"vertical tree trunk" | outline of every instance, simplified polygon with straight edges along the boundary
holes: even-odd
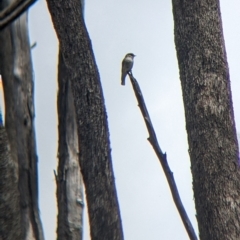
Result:
[[[69,73],[64,63],[61,52],[59,50],[58,80],[59,83],[58,98],[59,133],[59,144],[58,155],[59,159],[58,174],[56,178],[57,182],[58,219],[57,238],[59,240],[81,240],[83,231],[83,185],[80,171],[79,160],[79,155],[77,133],[77,127],[75,110],[71,87],[71,83],[69,80]]]
[[[22,239],[23,234],[21,227],[20,203],[20,197],[18,189],[18,163],[14,161],[11,155],[11,151],[5,127],[0,126],[0,239],[9,240],[18,239]]]
[[[193,178],[193,186],[200,236],[201,240],[235,240],[240,239],[240,177],[237,139],[234,118],[231,94],[229,74],[224,42],[223,35],[219,2],[218,0],[198,0],[194,1],[186,0],[172,0],[173,6],[175,41],[180,72],[180,76],[182,87],[189,147],[189,151],[191,162],[191,167]]]
[[[20,202],[21,220],[23,236],[21,239],[33,239],[40,240],[44,239],[39,213],[38,204],[38,177],[37,160],[35,139],[34,118],[35,116],[33,100],[33,82],[31,56],[28,34],[27,19],[27,13],[25,13],[7,28],[0,32],[0,68],[3,79],[5,102],[6,128],[11,149],[12,158],[18,162],[19,178],[18,186],[20,194]],[[12,1],[6,0],[1,2],[1,10]]]
[[[91,236],[92,240],[100,240],[104,239],[119,240],[123,239],[122,227],[113,173],[107,119],[100,79],[94,57],[90,40],[85,25],[81,8],[81,4],[79,0],[72,0],[68,1],[58,0],[47,0],[52,19],[59,39],[64,61],[69,73],[69,79],[71,82],[76,112],[77,118],[78,134],[80,157],[80,165],[85,186],[88,206]]]

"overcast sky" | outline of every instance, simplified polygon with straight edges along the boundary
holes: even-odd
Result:
[[[162,150],[167,152],[169,164],[174,174],[182,200],[196,231],[198,231],[195,217],[189,157],[183,105],[173,33],[173,22],[171,0],[163,1],[123,0],[119,1],[107,0],[100,1],[88,0],[85,5],[85,17],[101,79],[109,122],[111,144],[115,177],[125,238],[129,240],[157,240],[161,239],[184,240],[188,238],[172,199],[169,189],[159,162],[147,140],[148,135],[129,80],[124,87],[120,85],[120,76],[121,62],[126,53],[132,52],[136,55],[133,73],[140,85]],[[53,172],[57,167],[57,109],[56,105],[57,91],[57,64],[58,44],[56,36],[45,1],[40,0],[31,8],[29,16],[30,37],[32,43],[36,41],[38,46],[32,51],[35,79],[36,128],[39,164],[40,209],[46,240],[55,239],[57,211],[55,193],[55,182]],[[221,0],[221,6],[225,39],[230,72],[236,123],[239,132],[240,126],[240,9],[240,2],[236,0]],[[88,222],[84,221],[84,240],[89,240]]]

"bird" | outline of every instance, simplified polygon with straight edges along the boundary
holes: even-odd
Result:
[[[122,70],[121,81],[121,85],[125,85],[125,80],[126,76],[130,71],[130,74],[133,66],[134,60],[135,55],[132,53],[127,53],[122,62]]]

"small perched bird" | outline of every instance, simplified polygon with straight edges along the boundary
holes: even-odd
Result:
[[[125,85],[125,81],[126,75],[130,72],[131,72],[133,66],[134,60],[135,55],[133,53],[130,53],[126,54],[126,55],[122,62],[122,72],[121,81],[121,85]]]

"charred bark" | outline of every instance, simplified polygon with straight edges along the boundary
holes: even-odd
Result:
[[[35,116],[33,100],[33,74],[30,49],[28,34],[27,19],[27,12],[13,23],[0,32],[0,42],[1,46],[0,53],[0,68],[3,80],[5,101],[6,123],[6,129],[8,136],[11,149],[11,153],[12,157],[18,164],[19,175],[18,184],[20,195],[20,203],[21,225],[23,235],[21,239],[35,239],[40,240],[44,239],[39,213],[38,202],[38,178],[37,159],[35,137],[34,118]],[[6,0],[1,2],[1,10],[12,1]]]
[[[83,183],[82,181],[79,163],[79,155],[77,133],[77,128],[76,117],[73,98],[72,94],[71,83],[69,80],[69,73],[64,63],[61,52],[59,50],[58,80],[59,85],[58,98],[59,134],[59,138],[58,159],[59,157],[58,173],[56,177],[57,185],[58,216],[57,240],[81,240],[83,235]]]
[[[172,0],[173,6],[175,41],[179,66],[186,120],[186,127],[188,136],[189,150],[193,180],[193,186],[200,237],[203,240],[235,240],[240,239],[240,177],[238,147],[235,125],[233,109],[228,66],[224,42],[220,10],[219,0],[199,0],[195,1],[185,0]]]
[[[68,79],[71,81],[72,89],[76,112],[78,132],[80,165],[86,191],[90,224],[90,231],[92,240],[108,239],[115,240],[123,239],[122,227],[115,185],[112,165],[107,118],[99,75],[95,61],[91,44],[85,25],[81,8],[81,4],[79,0],[64,1],[62,0],[47,0],[48,5],[60,44],[63,56],[64,62],[70,74]]]
[[[20,207],[20,197],[18,189],[18,163],[13,159],[11,155],[11,151],[5,127],[0,126],[0,239],[3,240],[23,239],[22,236],[21,222]]]
[[[38,0],[14,0],[16,1],[11,1],[11,3],[5,8],[0,12],[0,30],[1,30],[15,20],[23,13],[34,3]]]

